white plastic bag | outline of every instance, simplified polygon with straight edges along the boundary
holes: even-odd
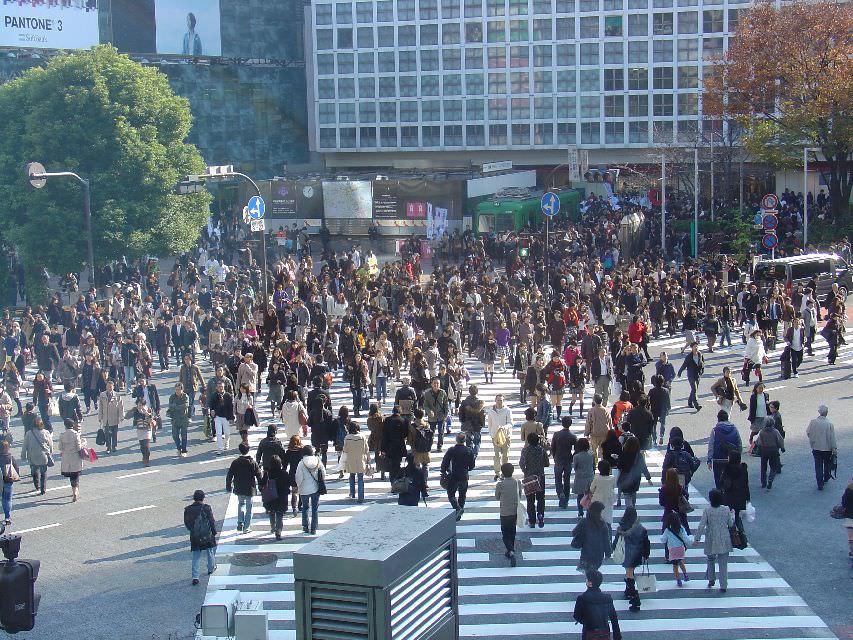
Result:
[[[747,502],[745,512],[744,510],[745,518],[746,522],[751,523],[755,521],[756,515],[756,510],[751,502]]]

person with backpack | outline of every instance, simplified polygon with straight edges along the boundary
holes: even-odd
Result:
[[[415,463],[415,459],[414,455],[410,453],[406,458],[407,463],[400,476],[398,477],[392,490],[396,488],[398,496],[398,505],[403,506],[412,506],[417,507],[422,499],[425,505],[428,497],[428,493],[423,472]]]
[[[203,551],[207,560],[208,575],[214,573],[217,567],[215,560],[216,538],[217,534],[216,521],[210,506],[204,503],[205,497],[205,492],[199,489],[194,491],[193,498],[193,503],[186,507],[184,513],[184,524],[189,531],[192,556],[191,570],[192,574],[192,585],[199,585],[200,562]]]
[[[414,420],[410,424],[408,429],[407,442],[412,451],[415,466],[419,468],[422,472],[425,483],[428,484],[428,468],[430,461],[430,453],[433,441],[433,433],[426,423],[423,421],[424,413],[420,408],[415,408],[413,411]]]
[[[510,446],[513,423],[513,415],[509,407],[504,406],[503,395],[499,393],[495,397],[494,406],[487,411],[486,417],[489,433],[491,437],[494,451],[494,458],[493,463],[495,474],[495,481],[499,480],[501,467],[508,462],[508,455]]]
[[[278,427],[274,422],[267,425],[267,435],[258,444],[255,456],[255,460],[263,470],[268,470],[272,456],[277,455],[283,461],[285,457],[284,447],[277,435]]]
[[[665,559],[673,566],[673,573],[678,587],[682,587],[682,574],[684,582],[689,580],[685,564],[686,550],[692,543],[692,538],[683,525],[677,513],[671,511],[664,521],[664,527],[661,537],[661,542],[664,546]]]
[[[460,432],[456,437],[456,444],[445,453],[441,466],[441,486],[446,488],[449,502],[456,512],[457,521],[461,520],[464,513],[469,477],[469,472],[475,468],[476,458],[473,450],[466,445],[466,435]]]
[[[736,426],[729,421],[729,414],[724,410],[720,410],[717,415],[717,423],[711,431],[708,444],[707,463],[708,469],[713,471],[716,488],[721,488],[721,479],[723,470],[728,461],[729,451],[736,451],[740,453],[742,447],[742,442]]]
[[[434,377],[430,383],[430,387],[423,393],[423,410],[425,414],[428,425],[433,435],[437,434],[437,451],[441,453],[443,446],[444,427],[447,417],[450,412],[449,397],[446,391],[441,388],[441,381],[439,377]]]
[[[662,482],[669,468],[675,468],[679,476],[679,480],[683,487],[688,488],[693,475],[701,465],[701,461],[689,451],[687,449],[683,437],[675,436],[670,441],[669,448],[664,458],[662,465]]]
[[[761,487],[771,491],[775,476],[781,471],[780,452],[785,452],[784,443],[784,439],[781,433],[776,429],[774,421],[768,418],[759,433],[756,439],[756,446],[760,452],[761,460],[760,468],[761,470]],[[767,474],[767,468],[769,464],[770,470],[769,477]]]
[[[472,384],[469,388],[469,394],[461,403],[459,409],[459,415],[461,422],[461,430],[466,438],[465,443],[473,452],[475,459],[478,455],[481,441],[481,433],[482,429],[485,425],[485,419],[484,402],[477,396],[478,392],[478,386]]]
[[[613,541],[613,551],[617,552],[621,538],[622,544],[622,559],[620,563],[625,570],[625,586],[624,596],[629,602],[631,612],[640,612],[641,601],[635,582],[635,569],[645,563],[650,556],[651,546],[647,530],[640,522],[635,506],[627,505],[617,528]],[[618,558],[613,559],[619,562]]]

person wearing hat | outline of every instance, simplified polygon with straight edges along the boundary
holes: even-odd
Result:
[[[215,561],[216,537],[217,533],[216,520],[210,506],[204,503],[205,497],[205,492],[199,489],[194,491],[193,498],[193,503],[184,508],[184,526],[189,530],[192,558],[191,570],[192,574],[192,582],[194,586],[199,584],[199,568],[202,552],[206,554],[208,575],[212,574],[217,568]]]

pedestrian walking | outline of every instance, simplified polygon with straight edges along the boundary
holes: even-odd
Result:
[[[595,469],[595,464],[593,455],[590,449],[589,439],[585,438],[579,438],[575,447],[575,452],[572,462],[572,469],[574,473],[573,493],[576,495],[576,500],[579,518],[584,516],[584,508],[583,504],[585,496],[589,493],[590,486],[594,477]]]
[[[262,504],[268,515],[270,523],[270,532],[274,534],[276,540],[282,540],[283,520],[284,513],[288,511],[288,499],[290,491],[290,478],[284,467],[280,455],[274,454],[269,458],[269,466],[264,472],[261,487]]]
[[[690,352],[685,357],[677,374],[679,378],[686,369],[688,382],[690,386],[690,393],[688,399],[688,407],[694,408],[697,413],[703,408],[698,402],[697,395],[699,381],[704,372],[704,356],[699,350],[698,342],[693,341],[690,345]]]
[[[747,503],[751,501],[748,476],[748,466],[741,461],[741,454],[737,451],[730,451],[728,461],[723,470],[721,480],[721,489],[724,504],[733,511],[735,524],[740,532],[744,531],[742,520],[739,514],[746,509]]]
[[[215,391],[208,404],[212,420],[213,419],[217,445],[217,450],[216,455],[221,455],[230,448],[230,441],[231,423],[235,420],[234,403],[233,396],[225,391],[225,386],[223,381],[217,381]]]
[[[593,405],[588,412],[585,425],[584,437],[588,439],[591,453],[596,460],[598,459],[598,451],[606,438],[608,433],[613,425],[610,414],[602,405],[602,397],[596,393],[593,397]]]
[[[460,404],[458,413],[461,423],[461,430],[466,436],[465,444],[472,450],[475,458],[476,458],[479,452],[482,428],[485,426],[485,418],[484,403],[478,396],[478,389],[477,385],[470,385],[469,390],[469,394]]]
[[[315,535],[318,527],[318,515],[320,496],[326,494],[326,470],[319,457],[315,455],[314,448],[307,444],[303,449],[303,456],[297,466],[294,477],[299,493],[301,502],[302,524],[303,532]],[[311,508],[311,517],[309,524],[308,512]]]
[[[495,403],[486,413],[486,420],[494,451],[493,465],[495,474],[495,481],[499,480],[501,466],[508,462],[508,457],[510,446],[513,423],[512,411],[508,407],[504,406],[503,395],[499,393],[495,397]]]
[[[350,423],[348,427],[348,433],[344,440],[343,447],[342,462],[345,473],[349,475],[349,499],[356,499],[359,504],[364,503],[364,477],[369,456],[367,441],[361,433],[358,423]]]
[[[749,410],[748,419],[750,423],[750,431],[749,444],[752,445],[755,438],[763,426],[770,414],[769,403],[769,395],[765,391],[765,387],[762,382],[758,382],[754,386],[752,393],[749,400]]]
[[[569,495],[571,491],[571,473],[574,455],[579,439],[571,432],[572,420],[571,416],[563,416],[561,420],[562,428],[553,435],[551,442],[551,454],[554,460],[554,471],[555,489],[558,499],[558,505],[560,509],[567,509]]]
[[[53,466],[53,459],[54,449],[53,434],[45,429],[44,424],[37,416],[34,427],[26,432],[23,446],[25,453],[25,457],[30,466],[32,479],[35,490],[44,495],[47,489],[47,470],[49,466]]]
[[[669,446],[664,458],[662,465],[662,482],[670,468],[674,468],[677,472],[680,485],[686,489],[688,488],[694,474],[698,469],[701,463],[698,458],[694,456],[688,444],[679,436],[675,436],[670,439]]]
[[[414,454],[410,453],[406,457],[406,465],[402,470],[400,475],[395,483],[395,488],[399,489],[398,494],[398,505],[403,506],[412,506],[417,507],[423,499],[425,506],[428,495],[428,491],[423,471],[416,462]]]
[[[671,468],[667,470],[662,486],[659,490],[659,504],[664,510],[661,519],[662,523],[666,523],[672,513],[676,514],[686,531],[690,534],[690,527],[688,521],[687,514],[690,508],[690,504],[688,498],[688,490],[681,483],[676,468]]]
[[[664,545],[665,558],[672,566],[677,586],[682,588],[682,576],[684,581],[690,581],[685,564],[686,550],[692,543],[692,538],[682,523],[677,513],[670,511],[665,520],[660,542]]]
[[[612,628],[612,640],[622,640],[617,613],[611,596],[602,592],[600,588],[603,580],[602,574],[596,570],[586,571],[586,591],[579,595],[576,600],[573,615],[574,620],[582,626],[581,640],[603,640],[611,638],[611,626]]]
[[[625,586],[624,596],[628,600],[632,613],[640,610],[641,602],[635,581],[635,569],[645,563],[650,556],[651,546],[647,530],[641,524],[635,507],[629,504],[625,510],[617,528],[613,540],[613,549],[615,553],[619,548],[621,539],[621,564],[625,571]]]
[[[771,491],[774,479],[781,470],[780,454],[784,451],[784,438],[776,428],[772,419],[767,419],[756,439],[756,444],[761,456],[761,486]],[[769,465],[770,471],[768,477],[767,470]]]
[[[658,375],[654,375],[651,379],[653,387],[648,392],[649,407],[655,423],[659,428],[659,437],[658,444],[663,446],[666,429],[666,421],[671,408],[671,398],[670,391],[664,385],[664,380],[662,376]]]
[[[729,453],[736,450],[739,454],[742,449],[742,441],[735,425],[729,421],[729,413],[721,409],[717,415],[717,422],[711,432],[708,443],[707,462],[708,469],[713,471],[716,488],[721,489],[721,479],[723,470],[728,461]]]
[[[622,452],[617,462],[618,474],[616,485],[620,493],[624,498],[626,507],[636,506],[636,499],[643,476],[652,485],[651,476],[646,464],[645,458],[640,447],[640,440],[630,434],[624,441]]]
[[[217,567],[215,561],[216,538],[217,534],[216,521],[210,506],[204,503],[205,493],[200,489],[194,491],[192,504],[184,508],[184,525],[190,531],[192,585],[199,585],[200,562],[202,554],[206,555],[208,575],[214,573]]]
[[[98,415],[99,425],[104,431],[106,438],[105,444],[107,453],[115,452],[117,449],[118,432],[119,426],[125,415],[124,401],[122,395],[115,391],[115,383],[111,380],[106,383],[106,389],[101,396],[98,411]]]
[[[4,524],[7,526],[11,524],[12,499],[13,495],[14,484],[20,480],[20,470],[18,462],[10,450],[10,444],[8,440],[2,440],[0,443],[0,488],[0,500],[2,507],[4,518]]]
[[[715,397],[717,403],[720,408],[730,414],[735,402],[741,410],[745,409],[746,405],[742,400],[738,385],[731,376],[731,368],[727,366],[723,368],[722,377],[715,381],[710,390]]]
[[[70,420],[65,420],[64,425],[65,429],[59,437],[59,447],[61,458],[61,464],[60,468],[61,474],[69,480],[72,491],[72,502],[77,502],[79,498],[79,479],[83,470],[84,462],[80,455],[80,450],[88,446],[87,441],[79,432],[79,425]]]
[[[523,492],[522,484],[513,477],[514,467],[511,463],[504,463],[501,467],[501,479],[496,483],[495,492],[495,499],[499,504],[499,515],[502,538],[506,550],[505,555],[510,561],[511,566],[515,567],[517,563],[515,552],[516,531]]]
[[[154,424],[154,418],[151,410],[147,405],[144,398],[138,397],[136,399],[134,408],[128,410],[124,417],[132,420],[132,424],[136,431],[136,438],[139,443],[143,466],[150,466],[150,442],[153,436]]]
[[[170,396],[166,414],[171,419],[172,435],[177,451],[178,457],[182,458],[187,457],[187,443],[188,431],[191,413],[191,405],[189,397],[185,392],[184,385],[180,382],[175,385],[175,392]]]
[[[606,506],[598,501],[592,501],[586,514],[573,529],[572,534],[571,547],[580,551],[578,570],[582,572],[599,569],[605,557],[612,556],[611,531],[609,524],[602,519],[602,514]]]
[[[706,576],[709,589],[715,587],[717,576],[716,569],[719,568],[720,593],[726,593],[728,585],[728,578],[727,569],[729,553],[733,550],[729,528],[735,524],[735,517],[731,510],[724,504],[723,494],[717,489],[712,489],[709,493],[709,506],[704,509],[694,540],[694,546],[699,546],[704,536],[704,552],[707,558]]]
[[[475,468],[476,460],[474,451],[466,445],[466,435],[460,432],[456,437],[456,444],[445,453],[441,466],[441,486],[446,488],[449,503],[456,512],[456,520],[461,520],[464,510],[468,486],[469,472]]]
[[[248,533],[251,529],[251,524],[253,512],[253,498],[257,493],[258,487],[263,484],[263,475],[257,463],[249,454],[250,448],[248,444],[242,442],[238,447],[240,455],[232,462],[226,475],[226,492],[235,494],[238,498],[237,521],[237,532]]]
[[[849,549],[849,557],[853,563],[853,481],[852,479],[844,491],[840,505],[841,509],[841,516],[843,519],[843,525],[846,530]]]
[[[832,456],[837,454],[837,442],[833,423],[828,420],[828,407],[821,404],[818,408],[818,417],[810,421],[806,433],[808,437],[814,460],[816,481],[819,490],[823,490],[824,485],[829,482]]]
[[[612,469],[610,463],[605,460],[600,460],[597,465],[598,473],[593,479],[589,487],[590,501],[593,502],[599,501],[604,507],[602,517],[608,526],[612,528],[613,514],[613,507],[615,500],[615,495],[616,479],[611,473]]]
[[[430,383],[430,387],[423,393],[423,409],[430,429],[434,435],[437,434],[437,451],[441,452],[443,448],[444,424],[450,412],[449,398],[447,392],[441,388],[441,379],[435,376]]]
[[[527,436],[526,444],[522,449],[519,460],[519,465],[523,474],[527,504],[528,525],[531,529],[538,524],[539,528],[544,528],[545,496],[545,467],[550,466],[549,458],[542,439],[538,434],[532,433]]]

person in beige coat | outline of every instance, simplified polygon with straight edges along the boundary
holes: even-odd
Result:
[[[100,397],[98,412],[99,425],[104,430],[106,437],[106,450],[108,453],[117,451],[117,437],[119,425],[124,418],[125,411],[122,394],[117,393],[114,388],[114,382],[110,380],[106,384],[106,390]]]
[[[61,458],[60,472],[63,476],[69,478],[72,491],[72,501],[76,502],[79,498],[79,477],[83,470],[83,460],[80,456],[80,450],[88,446],[86,439],[79,433],[79,425],[70,419],[65,419],[65,431],[59,436],[59,447]]]
[[[235,386],[238,390],[244,384],[248,385],[251,394],[257,393],[256,383],[258,375],[258,365],[253,362],[253,353],[248,353],[244,355],[244,361],[239,365],[235,382]]]
[[[585,426],[584,437],[588,438],[590,445],[590,450],[593,454],[595,460],[598,460],[598,450],[605,440],[612,425],[610,414],[602,405],[602,396],[596,393],[593,397],[593,405],[588,413]]]
[[[349,431],[344,440],[343,447],[343,463],[344,471],[349,474],[349,498],[356,499],[356,481],[358,486],[357,503],[364,503],[364,475],[368,461],[369,451],[367,441],[361,433],[358,424],[350,422]]]

